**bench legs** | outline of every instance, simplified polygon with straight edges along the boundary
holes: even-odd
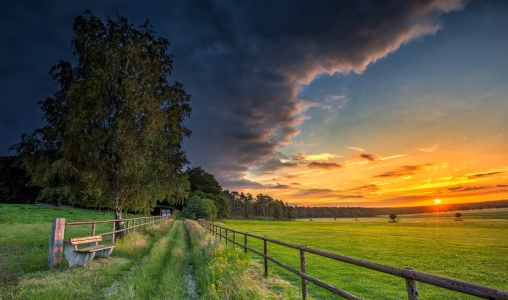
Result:
[[[74,246],[69,243],[67,243],[65,247],[65,249],[64,253],[65,257],[69,263],[69,267],[79,266],[83,266],[94,258],[95,254],[95,252],[88,253],[84,253],[74,252],[77,248],[74,244]]]

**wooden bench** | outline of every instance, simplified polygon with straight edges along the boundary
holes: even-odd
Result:
[[[98,245],[97,243],[102,241],[102,236],[90,236],[88,237],[71,238],[67,244],[64,251],[65,256],[69,263],[69,267],[78,266],[82,266],[91,261],[95,256],[100,257],[106,257],[110,255],[115,245]],[[88,244],[88,247],[80,249],[77,249],[77,245],[81,245],[82,244]]]

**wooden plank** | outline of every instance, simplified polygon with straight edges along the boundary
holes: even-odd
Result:
[[[63,251],[65,223],[65,218],[55,218],[52,227],[50,237],[49,247],[48,262],[48,269],[52,270],[55,267],[60,263],[62,259]]]
[[[104,250],[112,248],[116,247],[115,246],[107,245],[100,245],[96,246],[90,247],[74,250],[74,252],[89,253]]]
[[[85,237],[73,238],[69,239],[70,244],[73,245],[77,245],[95,242],[101,242],[102,240],[102,236],[91,236],[89,237]]]
[[[300,249],[301,267],[301,272],[306,274],[306,262],[305,251],[301,250]],[[306,279],[302,277],[302,283],[301,281],[302,287],[302,299],[305,300],[306,300],[307,294],[307,283]],[[265,259],[266,261],[266,258]]]

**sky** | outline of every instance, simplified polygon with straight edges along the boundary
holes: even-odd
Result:
[[[192,97],[193,112],[186,125],[194,133],[182,144],[193,166],[200,166],[216,176],[223,188],[256,195],[262,193],[295,205],[318,206],[404,206],[429,205],[439,198],[442,204],[508,199],[508,45],[508,1],[429,0],[425,1],[175,1],[4,1],[0,14],[0,155],[14,155],[6,148],[20,141],[20,135],[45,125],[38,102],[52,95],[57,89],[47,72],[61,59],[76,63],[70,44],[73,19],[87,9],[100,18],[124,16],[133,24],[140,25],[148,18],[158,34],[169,40],[174,57],[173,72],[169,81],[180,81]]]

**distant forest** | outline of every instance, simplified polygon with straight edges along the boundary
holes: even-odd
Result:
[[[508,200],[504,200],[458,204],[444,204],[429,206],[405,207],[320,207],[298,206],[291,206],[280,200],[275,199],[268,195],[259,194],[255,197],[248,193],[230,192],[226,190],[224,193],[229,202],[230,210],[229,218],[236,219],[262,219],[291,220],[297,218],[344,218],[367,217],[373,217],[381,215],[388,215],[392,213],[398,214],[415,214],[433,212],[438,208],[443,211],[470,210],[492,208],[508,208]]]

